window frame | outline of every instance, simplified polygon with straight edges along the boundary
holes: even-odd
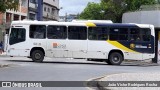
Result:
[[[26,41],[26,29],[25,28],[11,28],[11,32],[9,36],[9,45],[14,45],[14,44],[21,43],[21,42],[25,42]],[[18,36],[16,37],[17,39],[14,40],[14,41],[17,41],[13,43],[10,42],[13,41],[13,39],[11,40],[12,37],[12,32],[14,32],[15,33],[15,30],[12,30],[12,29],[16,29],[17,30],[17,29],[25,30],[23,32],[24,35],[23,35],[24,36],[24,40],[21,41],[20,40],[18,40]],[[18,33],[17,35],[19,35],[20,33],[18,31],[16,33]],[[21,34],[22,34],[22,33]]]
[[[47,28],[47,33],[46,31],[47,37],[46,35],[47,39],[67,39],[67,26],[63,25],[48,25]],[[49,26],[54,26],[58,27],[56,26],[61,27],[65,27],[65,32],[66,30],[65,35],[66,33],[65,37],[66,38],[48,38],[48,30]],[[64,36],[64,33],[63,34]]]
[[[50,13],[50,8],[49,6],[47,12]]]
[[[46,12],[46,7],[44,7],[44,12]]]
[[[36,4],[36,0],[30,0],[30,3]]]
[[[105,41],[109,39],[108,37],[109,33],[109,29],[108,26],[98,26],[98,27],[88,27],[88,40],[95,41]],[[93,29],[94,28],[101,28],[101,33],[99,33],[97,34],[97,31],[94,30],[95,32],[96,37],[97,36],[97,39],[91,39],[90,36],[91,35],[90,32],[91,34],[90,30],[91,32],[90,28],[92,28],[93,31]],[[104,39],[99,39],[98,35],[99,36],[100,35],[104,35],[105,33],[102,33],[102,28],[106,28],[106,32],[107,32],[106,37],[107,35],[106,39],[102,40]],[[96,30],[97,30],[98,29],[96,29]]]
[[[68,34],[67,32],[68,36],[67,34],[69,40],[82,40],[87,40],[87,35],[88,37],[87,31],[88,33],[87,26],[68,26]],[[71,35],[70,31],[70,27],[77,27],[75,28],[80,27],[81,27],[85,28],[85,32],[83,32],[83,34],[78,32],[80,32],[80,30],[77,32],[72,32],[72,37],[73,37],[73,35],[74,33],[80,36],[84,34],[84,37],[83,35],[84,39],[83,38],[79,39],[77,38],[75,39],[75,38],[70,38],[70,33]],[[84,29],[83,28],[83,30],[84,30]]]
[[[129,32],[130,31],[129,36],[130,40],[129,38],[130,41],[139,42],[150,42],[151,40],[151,30],[150,28],[130,28]],[[147,36],[145,35],[147,34],[142,34],[142,31],[144,31],[142,30],[147,31],[143,29],[146,29],[150,30],[149,31],[149,35],[150,37],[149,38],[150,40],[146,41],[144,40],[143,35]],[[131,34],[131,29],[139,29],[139,34]],[[135,40],[130,39],[132,38],[132,35],[134,35],[139,36],[140,40],[136,40],[138,39]]]
[[[112,41],[129,41],[130,36],[129,38],[129,32],[130,32],[128,27],[120,27],[112,26],[114,27],[109,27],[109,40]],[[118,29],[118,31],[119,29],[118,34],[114,34],[113,32],[113,34],[111,33],[111,29]],[[111,34],[112,35],[117,35],[117,39],[112,40],[111,38]],[[121,34],[122,35],[127,36],[127,38],[125,39],[120,39]],[[125,29],[126,29],[127,33],[121,33],[121,30]]]
[[[29,27],[29,38],[34,39],[46,39],[46,35],[47,31],[46,32],[47,26],[45,25],[41,25],[31,24]],[[34,37],[35,34],[33,32],[31,33],[31,26],[45,26],[44,34],[42,35],[44,35],[43,38]],[[32,34],[33,34],[32,38],[31,35]],[[36,31],[36,30],[35,29],[35,31]],[[40,32],[40,34],[41,34],[41,33]]]

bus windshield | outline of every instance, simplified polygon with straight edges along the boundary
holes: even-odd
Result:
[[[25,41],[26,37],[25,38],[26,32],[27,31],[23,28],[12,28],[11,31],[9,41],[10,46],[11,45],[21,42]]]

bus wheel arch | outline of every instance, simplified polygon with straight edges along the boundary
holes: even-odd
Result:
[[[43,62],[44,56],[45,56],[45,52],[43,48],[39,47],[35,47],[31,49],[30,56],[34,62]]]
[[[120,65],[124,59],[124,55],[122,51],[120,50],[111,50],[108,55],[108,60],[106,60],[107,63],[111,65]]]

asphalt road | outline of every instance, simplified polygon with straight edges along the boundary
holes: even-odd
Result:
[[[0,81],[85,81],[89,80],[106,75],[121,73],[145,73],[160,72],[160,66],[156,65],[148,65],[130,64],[123,64],[119,66],[115,66],[107,65],[107,64],[103,62],[99,62],[87,61],[83,59],[61,59],[45,58],[45,61],[42,63],[35,63],[30,60],[31,59],[20,57],[0,57],[0,64],[6,64],[10,66],[6,67],[1,67],[0,70]],[[85,87],[78,87],[80,88],[74,87],[56,87],[52,88],[0,88],[0,90],[22,90],[20,89],[27,90],[87,90],[87,88]]]

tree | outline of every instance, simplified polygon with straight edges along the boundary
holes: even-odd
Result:
[[[4,12],[8,9],[18,10],[19,2],[19,0],[0,0],[0,12],[4,13]]]
[[[101,0],[101,5],[103,8],[105,12],[105,17],[103,18],[111,20],[114,22],[121,22],[122,13],[124,10],[125,6],[123,5],[124,1],[125,0]]]
[[[156,0],[101,0],[101,3],[97,4],[98,3],[89,3],[82,13],[80,15],[80,19],[99,19],[112,20],[114,22],[121,22],[122,17],[123,13],[130,11],[134,11],[139,10],[140,6],[143,5],[148,5],[155,4],[156,2]],[[103,15],[103,19],[102,17]]]
[[[151,5],[156,3],[156,0],[125,0],[126,5],[127,3],[126,11],[134,11],[139,9],[141,5]]]
[[[110,18],[112,21],[117,22],[121,22],[121,20],[123,13],[130,11],[135,11],[139,9],[141,5],[149,5],[154,4],[157,2],[154,0],[101,0],[101,5],[106,5],[109,7],[105,8],[106,17],[107,16],[108,18],[106,19]]]
[[[97,20],[102,18],[102,13],[104,12],[101,11],[102,9],[99,3],[97,3],[89,2],[87,6],[84,10],[79,16],[80,19],[88,19],[93,20],[91,19]]]

